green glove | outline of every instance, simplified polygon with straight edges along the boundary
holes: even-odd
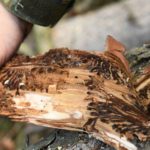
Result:
[[[54,26],[61,17],[72,7],[75,1],[76,0],[2,0],[8,7],[12,13],[24,20],[33,24],[36,24],[44,26]]]

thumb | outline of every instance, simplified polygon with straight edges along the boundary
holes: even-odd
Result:
[[[17,51],[20,45],[24,39],[31,29],[32,27],[32,25],[28,23],[21,20],[15,16],[14,16],[4,8],[4,7],[0,2],[0,16],[1,14],[0,21],[1,26],[0,29],[0,66],[1,66]]]

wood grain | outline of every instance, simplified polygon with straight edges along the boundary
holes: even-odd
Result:
[[[0,71],[0,114],[11,118],[15,121],[32,123],[38,125],[56,128],[78,131],[84,131],[112,146],[119,150],[137,150],[136,146],[132,144],[131,140],[138,137],[141,140],[148,140],[150,136],[150,124],[149,119],[150,103],[150,72],[149,67],[145,68],[135,77],[128,64],[128,63],[123,54],[124,50],[117,49],[120,47],[124,49],[122,44],[109,36],[107,42],[106,51],[102,53],[76,50],[70,50],[66,48],[58,49],[53,49],[46,53],[46,54],[31,58],[27,56],[19,55],[14,56]]]

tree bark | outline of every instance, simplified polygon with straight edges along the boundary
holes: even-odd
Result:
[[[51,50],[45,54],[34,58],[30,58],[26,56],[17,55],[11,60],[1,69],[0,74],[1,87],[0,94],[0,114],[11,118],[15,121],[23,122],[27,122],[48,127],[78,131],[83,131],[93,135],[95,137],[114,147],[118,150],[136,150],[137,146],[130,141],[136,138],[142,141],[147,141],[150,136],[149,108],[150,94],[150,73],[149,64],[147,62],[142,66],[138,59],[147,59],[149,63],[149,51],[146,55],[140,53],[136,55],[133,53],[128,53],[126,57],[130,60],[134,55],[138,60],[131,63],[131,70],[123,54],[125,49],[121,43],[109,36],[107,40],[106,51],[102,53],[96,52],[79,51],[77,50],[72,51],[67,49],[57,49]],[[143,52],[147,51],[147,47]]]

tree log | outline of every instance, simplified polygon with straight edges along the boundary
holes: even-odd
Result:
[[[150,87],[150,68],[149,64],[136,70],[137,71],[130,69],[129,65],[123,54],[125,50],[124,46],[110,36],[108,36],[105,51],[104,53],[74,50],[74,51],[64,48],[51,50],[43,55],[31,58],[27,56],[17,55],[4,66],[0,71],[0,114],[6,116],[7,116],[15,121],[23,122],[27,122],[48,127],[78,131],[84,131],[112,146],[119,150],[137,150],[137,147],[130,141],[138,137],[142,141],[148,140],[150,137],[150,119],[149,115]]]

